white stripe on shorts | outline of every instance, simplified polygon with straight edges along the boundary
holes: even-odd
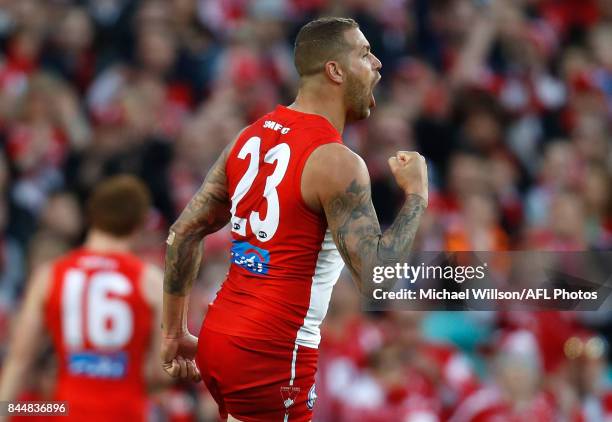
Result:
[[[291,369],[291,375],[290,384],[288,385],[292,386],[294,382],[295,376],[295,369],[297,356],[298,344],[296,343],[293,351]]]
[[[295,371],[297,356],[298,345],[296,342],[295,344],[292,356],[291,371],[291,376],[289,384],[291,386],[293,386],[295,377]],[[289,416],[288,412],[286,412],[284,418],[284,422],[288,422],[288,418]]]

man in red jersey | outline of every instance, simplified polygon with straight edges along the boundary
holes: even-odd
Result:
[[[45,334],[49,332],[57,358],[58,373],[53,400],[68,401],[69,420],[106,421],[131,421],[144,420],[146,415],[146,380],[162,381],[160,376],[167,377],[159,368],[158,364],[161,299],[159,292],[163,279],[161,270],[146,264],[130,253],[130,239],[145,221],[150,204],[149,193],[143,183],[131,176],[117,176],[99,184],[87,204],[91,227],[84,246],[35,271],[30,281],[24,303],[18,317],[0,382],[0,401],[14,401],[18,398],[24,383],[30,374],[34,362],[44,344]]]
[[[427,172],[424,158],[415,152],[399,152],[388,160],[391,170],[406,199],[393,224],[382,234],[372,203],[369,176],[364,161],[342,143],[341,134],[346,123],[366,118],[375,104],[373,90],[380,77],[381,62],[371,53],[369,44],[354,20],[341,18],[324,18],[309,23],[300,30],[295,42],[295,64],[300,76],[300,88],[295,102],[289,107],[280,106],[243,130],[212,167],[200,189],[171,228],[167,241],[164,295],[162,359],[164,368],[173,376],[183,378],[202,377],[218,404],[222,418],[244,421],[309,421],[316,396],[314,382],[320,337],[319,326],[326,313],[332,289],[345,262],[362,292],[367,293],[372,289],[372,270],[375,266],[395,263],[407,258],[421,215],[427,204]],[[189,333],[186,326],[188,296],[201,262],[200,244],[203,237],[221,228],[230,221],[233,239],[230,270],[214,302],[210,305],[198,339]]]

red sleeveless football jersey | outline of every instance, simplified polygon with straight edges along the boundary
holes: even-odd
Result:
[[[279,105],[274,111],[264,116],[242,132],[227,158],[226,169],[228,188],[232,200],[231,217],[232,242],[230,270],[215,300],[209,307],[204,323],[208,329],[232,335],[255,338],[287,340],[306,347],[317,348],[320,340],[319,326],[327,311],[332,289],[344,265],[327,227],[326,218],[310,210],[302,198],[301,189],[302,172],[309,155],[321,145],[342,142],[339,132],[322,116],[298,112]]]
[[[136,256],[123,253],[99,253],[80,248],[55,262],[52,269],[52,283],[45,306],[45,321],[51,335],[58,362],[58,374],[54,400],[68,400],[70,419],[99,420],[143,420],[145,416],[146,396],[144,373],[144,365],[151,340],[153,311],[143,297],[141,290],[141,281],[144,265]]]

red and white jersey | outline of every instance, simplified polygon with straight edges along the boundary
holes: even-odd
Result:
[[[58,360],[58,375],[54,400],[69,400],[71,419],[76,420],[86,414],[89,421],[93,415],[98,415],[100,419],[131,420],[143,420],[145,416],[146,393],[143,367],[151,340],[153,312],[141,293],[141,281],[144,265],[137,257],[123,253],[95,253],[81,248],[54,262],[51,274],[51,285],[45,305],[45,322],[51,336]]]
[[[279,105],[274,111],[262,117],[242,132],[227,158],[226,169],[228,188],[232,202],[231,215],[232,242],[230,270],[216,298],[209,308],[204,324],[208,329],[232,335],[255,338],[288,340],[302,346],[317,348],[320,341],[319,327],[326,313],[333,288],[343,267],[343,261],[335,246],[325,218],[309,209],[302,197],[301,190],[302,171],[310,154],[321,145],[342,142],[339,132],[322,116],[298,112]]]

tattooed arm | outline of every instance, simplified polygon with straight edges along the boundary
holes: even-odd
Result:
[[[425,161],[419,154],[412,152],[399,152],[396,156],[389,159],[390,168],[398,184],[406,194],[405,201],[393,223],[383,234],[371,200],[371,189],[368,171],[362,159],[342,145],[330,144],[316,150],[307,163],[307,167],[304,172],[302,188],[305,200],[310,204],[309,199],[316,195],[320,208],[324,213],[338,249],[363,294],[368,293],[372,287],[372,271],[375,266],[390,265],[406,261],[419,224],[420,218],[427,205],[427,178]],[[308,189],[305,183],[315,183],[319,188],[315,191]]]
[[[200,376],[193,360],[197,346],[197,339],[187,331],[187,314],[189,295],[193,282],[197,276],[202,258],[201,251],[201,242],[203,237],[220,229],[230,221],[230,200],[227,188],[225,164],[233,143],[224,150],[209,172],[200,188],[171,227],[167,241],[165,264],[162,322],[162,333],[163,337],[161,349],[162,366],[171,376],[198,381]]]
[[[171,226],[167,242],[167,248],[165,262],[164,287],[165,298],[183,298],[189,294],[192,284],[198,273],[201,260],[201,242],[204,236],[217,231],[230,221],[230,201],[226,184],[225,165],[230,146],[222,154],[210,170],[198,192],[192,198],[175,223]],[[183,315],[175,315],[164,312],[163,326],[166,333],[172,335],[180,335],[186,327]]]

